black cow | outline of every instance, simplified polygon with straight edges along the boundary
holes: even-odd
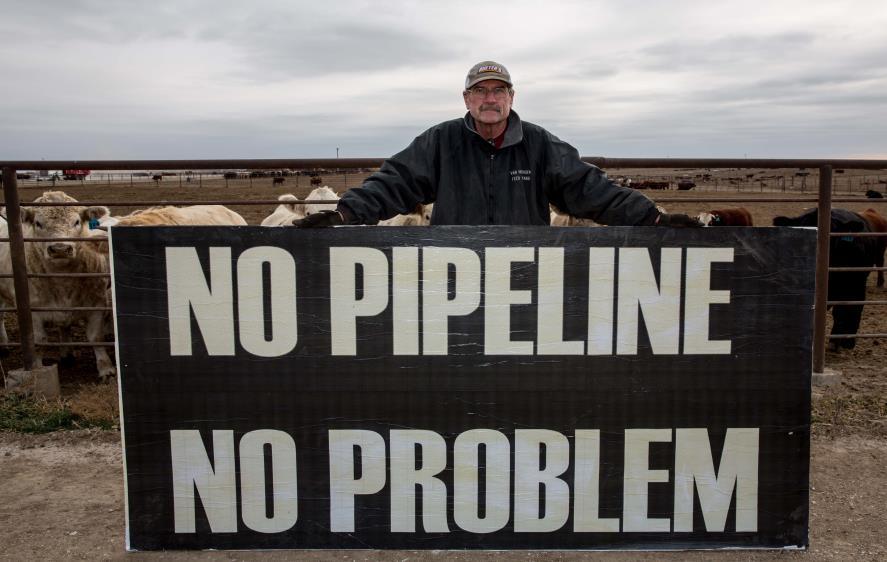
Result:
[[[865,194],[867,198],[875,199],[879,199],[884,198],[884,195],[878,191],[870,189],[866,191],[866,194]]]
[[[876,263],[876,240],[872,237],[861,237],[845,236],[830,238],[829,267],[870,267]],[[870,271],[860,272],[828,272],[828,300],[841,301],[865,301],[867,280]],[[833,324],[831,334],[857,334],[864,305],[833,305],[832,310]],[[831,214],[831,232],[870,232],[869,224],[857,213],[842,209],[832,209]],[[774,226],[798,226],[815,227],[818,223],[818,210],[814,209],[794,218],[780,216],[773,219]],[[834,350],[842,348],[851,349],[855,347],[856,341],[854,337],[831,340],[830,347]]]

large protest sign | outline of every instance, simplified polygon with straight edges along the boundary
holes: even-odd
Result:
[[[481,227],[286,229],[196,228],[114,228],[111,233],[125,458],[128,544],[131,549],[226,548],[530,548],[534,549],[796,547],[807,544],[812,300],[815,232],[791,229],[722,229]]]

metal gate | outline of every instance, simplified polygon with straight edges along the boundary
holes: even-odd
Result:
[[[0,161],[9,233],[8,238],[0,238],[0,242],[9,241],[13,273],[1,275],[13,278],[16,295],[16,308],[0,308],[0,312],[16,311],[21,342],[4,344],[8,347],[20,347],[24,369],[31,370],[35,365],[35,346],[114,346],[113,342],[71,342],[53,343],[35,341],[31,312],[112,310],[108,308],[31,308],[28,277],[108,277],[110,274],[28,273],[26,265],[24,243],[53,240],[58,241],[83,241],[79,238],[24,238],[21,223],[20,201],[17,182],[17,170],[49,170],[72,169],[111,170],[209,170],[242,169],[252,170],[289,169],[301,170],[320,169],[351,170],[365,168],[378,168],[384,160],[380,158],[358,159],[274,159],[252,160],[137,160],[91,161]],[[824,372],[826,342],[831,338],[887,338],[887,333],[867,333],[826,335],[826,311],[828,305],[887,305],[887,300],[845,301],[827,301],[829,271],[886,271],[886,267],[829,268],[829,239],[833,236],[887,236],[887,233],[832,233],[830,219],[832,202],[860,202],[859,198],[833,197],[833,171],[848,169],[887,170],[887,160],[805,159],[778,159],[620,158],[586,157],[584,161],[605,169],[612,168],[670,169],[683,168],[732,168],[743,169],[810,168],[819,170],[819,196],[780,198],[730,197],[673,197],[657,195],[656,202],[817,202],[819,213],[814,330],[813,372]],[[128,201],[129,206],[211,204],[228,205],[277,205],[279,200],[246,200],[193,201]],[[29,206],[48,205],[86,206],[106,204],[99,201],[83,201],[74,203],[25,203]],[[866,203],[884,203],[887,199],[870,199]]]

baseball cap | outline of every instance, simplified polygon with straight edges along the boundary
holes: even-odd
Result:
[[[467,90],[478,83],[487,80],[499,80],[505,82],[509,87],[513,86],[510,75],[507,69],[502,65],[493,61],[482,61],[473,66],[469,71],[466,77],[465,88]]]

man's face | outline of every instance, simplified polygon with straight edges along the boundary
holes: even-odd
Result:
[[[505,82],[497,80],[486,80],[476,84],[463,94],[466,107],[476,122],[488,125],[493,125],[507,120],[513,101],[513,93]]]

